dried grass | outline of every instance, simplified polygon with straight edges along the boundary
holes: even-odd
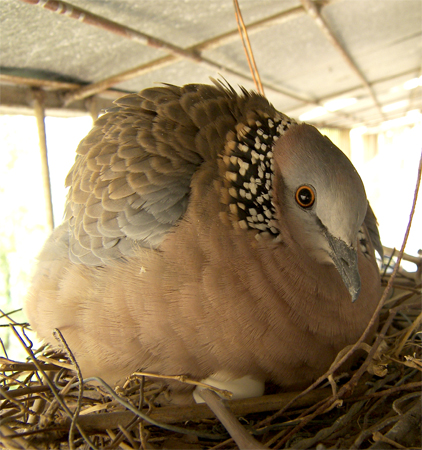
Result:
[[[72,353],[56,353],[46,348],[35,351],[25,333],[28,324],[17,324],[10,318],[15,337],[29,354],[26,361],[18,362],[0,358],[0,387],[1,403],[0,440],[4,448],[30,449],[34,448],[81,449],[174,449],[236,448],[224,429],[206,405],[179,407],[154,405],[154,399],[166,389],[161,379],[140,373],[130,378],[123,387],[115,391],[98,379],[82,380]],[[421,448],[421,350],[421,284],[414,279],[420,279],[421,266],[419,261],[419,272],[411,277],[402,270],[396,278],[393,288],[381,311],[378,338],[371,347],[364,344],[358,346],[373,356],[361,359],[350,372],[337,378],[329,376],[325,386],[316,387],[300,397],[297,393],[279,393],[255,399],[227,401],[231,408],[240,419],[242,424],[254,434],[256,439],[271,448],[345,448],[349,449],[370,448]],[[383,277],[383,285],[387,284],[388,276]],[[180,382],[191,382],[181,377]]]

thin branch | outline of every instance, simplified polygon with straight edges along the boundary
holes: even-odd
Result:
[[[68,440],[70,449],[73,450],[74,448],[74,444],[73,439],[74,431],[80,411],[81,411],[84,387],[82,373],[74,355],[67,343],[61,332],[58,328],[55,328],[53,333],[57,340],[63,345],[67,352],[69,357],[73,364],[76,369],[79,385],[77,404],[75,411],[73,415],[69,432],[69,436]]]
[[[249,68],[256,88],[259,94],[265,96],[263,87],[257,66],[255,61],[248,34],[242,15],[238,0],[233,0],[235,11],[235,15],[238,28],[246,56]]]
[[[23,339],[16,330],[14,326],[10,325],[15,335],[21,342],[25,350],[33,361],[38,371],[42,374],[46,381],[55,398],[63,409],[72,420],[73,415],[61,397],[54,384],[50,379],[46,373],[38,362],[35,356],[30,347],[25,343]],[[78,423],[76,423],[76,427],[87,443],[92,450],[97,450],[97,448],[93,445],[88,437]]]

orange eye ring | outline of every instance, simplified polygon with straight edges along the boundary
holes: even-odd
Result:
[[[315,193],[313,188],[304,184],[297,189],[295,196],[296,202],[303,208],[309,208],[314,204],[315,200]]]

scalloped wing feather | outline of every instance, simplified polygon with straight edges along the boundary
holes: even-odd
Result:
[[[65,216],[69,229],[69,248],[71,261],[88,265],[104,265],[116,259],[132,256],[138,247],[157,248],[168,232],[184,214],[188,206],[191,180],[195,172],[204,161],[216,159],[223,149],[228,130],[236,123],[243,104],[254,97],[249,95],[237,96],[234,91],[221,86],[189,85],[182,87],[167,85],[147,89],[138,94],[131,94],[118,99],[115,106],[96,121],[93,128],[78,147],[76,161],[66,180],[69,190]],[[272,108],[264,99],[260,99],[261,107]]]

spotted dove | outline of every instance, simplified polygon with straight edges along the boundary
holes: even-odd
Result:
[[[51,332],[58,327],[73,351],[85,377],[98,375],[110,383],[121,382],[135,370],[171,375],[184,374],[198,380],[273,382],[286,390],[299,389],[311,383],[328,368],[339,351],[358,339],[370,320],[380,296],[380,281],[373,249],[381,250],[377,226],[360,178],[350,161],[331,141],[310,125],[297,122],[276,110],[263,96],[243,90],[239,95],[230,86],[216,85],[159,86],[119,98],[115,107],[99,118],[78,147],[76,161],[66,180],[69,190],[64,222],[52,234],[42,249],[26,304],[27,317],[41,339],[56,344]]]

